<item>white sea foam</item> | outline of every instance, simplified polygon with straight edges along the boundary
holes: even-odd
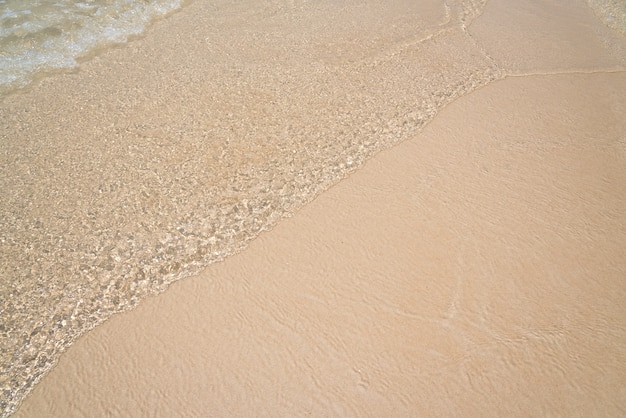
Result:
[[[183,0],[4,0],[0,0],[0,93],[26,86],[37,74],[48,71],[76,67],[78,58],[97,48],[127,41],[128,37],[142,33],[151,21],[181,7]]]

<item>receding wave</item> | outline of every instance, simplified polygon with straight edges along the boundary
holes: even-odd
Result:
[[[142,1],[120,0],[86,0],[82,1],[68,0],[5,0],[0,3],[0,94],[27,85],[35,75],[49,71],[76,67],[78,58],[98,48],[127,41],[129,36],[141,34],[151,21],[181,7],[182,0],[146,0]]]

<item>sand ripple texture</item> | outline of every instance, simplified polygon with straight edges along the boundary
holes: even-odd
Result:
[[[244,248],[246,243],[341,179],[376,152],[397,143],[424,126],[445,104],[501,76],[499,70],[465,30],[484,7],[480,1],[287,1],[243,2],[199,0],[153,26],[144,38],[104,52],[81,65],[80,71],[44,78],[26,90],[1,98],[0,115],[0,414],[8,415],[74,340],[115,313],[128,310],[145,297],[162,292],[171,283]]]

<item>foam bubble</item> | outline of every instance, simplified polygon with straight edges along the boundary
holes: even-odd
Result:
[[[141,34],[152,20],[182,7],[182,0],[145,0],[141,1],[121,0],[87,0],[83,1],[61,0],[33,0],[25,2],[18,0],[9,0],[1,6],[0,15],[0,94],[28,85],[37,74],[53,70],[72,68],[78,66],[77,59],[98,48],[128,41],[129,36]]]

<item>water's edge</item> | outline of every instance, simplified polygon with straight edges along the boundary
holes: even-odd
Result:
[[[157,21],[168,17],[190,4],[193,0],[157,0],[142,2],[107,1],[86,3],[64,0],[51,4],[34,0],[23,3],[22,10],[12,10],[8,7],[0,17],[0,99],[9,94],[27,89],[39,80],[60,73],[70,73],[79,69],[81,63],[89,60],[110,48],[122,46],[134,40],[141,39]]]
[[[414,38],[389,41],[376,53],[341,63],[312,64],[306,68],[257,64],[227,74],[229,83],[215,91],[222,95],[205,110],[212,120],[198,125],[197,118],[174,120],[152,118],[127,119],[122,123],[102,123],[81,142],[59,143],[59,150],[49,149],[31,134],[36,129],[20,103],[22,92],[6,97],[0,119],[9,129],[0,139],[7,150],[1,158],[0,189],[8,192],[0,207],[3,219],[0,247],[3,258],[0,274],[12,283],[0,283],[2,355],[0,415],[8,417],[76,339],[114,314],[134,309],[142,298],[164,292],[172,282],[197,274],[207,266],[243,250],[251,240],[292,214],[380,152],[419,132],[444,106],[505,75],[464,31],[481,12],[485,2],[471,1],[447,3],[448,20]],[[280,90],[258,109],[251,101],[240,106],[242,88],[246,98],[267,94],[266,85]],[[270,113],[265,119],[251,116],[256,111]],[[16,138],[35,138],[27,143],[13,144]],[[96,134],[98,142],[86,142]],[[41,127],[50,125],[43,117]]]

